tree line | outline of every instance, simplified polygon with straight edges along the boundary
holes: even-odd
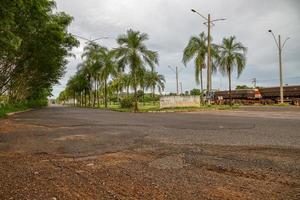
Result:
[[[72,99],[77,101],[79,105],[86,106],[99,107],[102,98],[106,109],[108,105],[108,96],[116,96],[119,100],[121,95],[125,90],[128,98],[130,95],[130,89],[133,90],[134,111],[138,110],[139,91],[151,90],[154,98],[156,88],[160,91],[164,90],[165,84],[165,80],[164,76],[157,73],[154,68],[158,65],[158,53],[147,48],[144,42],[149,39],[147,34],[132,30],[128,30],[126,34],[120,35],[117,39],[118,47],[111,50],[94,42],[90,42],[84,49],[82,57],[84,60],[78,67],[77,73],[69,79],[66,89],[60,94],[59,99],[61,101]],[[228,76],[229,92],[231,96],[231,77],[234,69],[237,68],[237,74],[239,77],[246,65],[246,55],[247,49],[242,43],[238,42],[234,36],[223,39],[222,44],[212,44],[211,50],[212,62],[212,69],[214,73],[219,70],[222,74]],[[195,82],[201,86],[199,94],[203,95],[203,71],[206,67],[207,53],[207,37],[203,31],[197,36],[192,36],[184,50],[182,61],[184,65],[193,60],[195,64]]]
[[[1,0],[0,3],[0,90],[0,96],[6,96],[10,104],[15,104],[33,100],[41,100],[46,101],[48,96],[51,94],[52,86],[58,82],[60,78],[64,75],[65,67],[67,63],[66,57],[70,56],[70,52],[73,47],[78,45],[78,41],[66,31],[72,20],[72,17],[63,12],[55,12],[55,2],[51,0]]]
[[[160,92],[164,90],[165,84],[165,79],[163,75],[158,74],[155,69],[158,64],[158,53],[147,48],[145,41],[149,39],[147,34],[129,29],[126,33],[119,36],[116,41],[119,47],[113,49],[109,49],[94,42],[90,42],[84,49],[84,53],[82,54],[83,62],[78,65],[76,74],[70,78],[64,91],[61,92],[59,96],[59,101],[64,101],[70,99],[76,100],[81,106],[88,106],[99,107],[102,98],[104,101],[104,106],[108,108],[108,95],[115,94],[119,100],[119,95],[125,91],[126,95],[126,98],[131,98],[133,103],[134,111],[138,111],[139,91],[151,90],[152,96],[155,97],[155,89],[158,89]],[[133,89],[133,95],[130,97],[130,89]]]

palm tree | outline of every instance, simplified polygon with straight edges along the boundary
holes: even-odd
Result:
[[[162,75],[158,74],[158,72],[152,71],[147,71],[145,74],[145,80],[146,84],[145,84],[147,89],[151,87],[152,93],[153,98],[155,94],[155,88],[157,87],[159,92],[163,91],[165,87],[165,77]]]
[[[183,56],[182,61],[184,63],[185,67],[189,61],[190,62],[193,58],[194,59],[195,67],[195,80],[198,85],[200,82],[201,90],[201,97],[202,99],[203,89],[203,78],[202,73],[204,68],[206,68],[207,46],[207,38],[206,34],[203,32],[198,35],[200,36],[192,36],[189,41],[183,52]],[[217,54],[216,45],[212,44],[211,47],[211,55],[214,60],[217,58]],[[212,62],[212,70],[216,72],[216,68],[214,62]]]
[[[127,34],[121,35],[118,37],[117,42],[119,46],[115,51],[119,66],[124,70],[128,66],[129,73],[132,78],[132,86],[134,90],[134,111],[137,112],[138,110],[138,105],[137,90],[140,85],[141,81],[143,77],[143,74],[147,66],[153,69],[158,62],[158,56],[157,52],[152,51],[147,48],[144,41],[148,40],[148,35],[144,33],[140,33],[139,31],[134,31],[130,29],[127,32]]]
[[[129,91],[130,87],[132,84],[132,80],[130,75],[128,74],[122,74],[120,78],[121,79],[120,81],[123,86],[124,89],[125,87],[126,91],[127,96],[129,96]]]
[[[104,81],[104,88],[105,104],[105,108],[107,108],[107,87],[107,83],[109,76],[118,74],[117,73],[117,67],[116,63],[114,59],[114,53],[113,51],[109,51],[107,48],[103,47],[101,49],[101,58],[102,66],[100,70],[99,75],[100,79]]]
[[[220,69],[221,73],[226,74],[228,75],[229,85],[229,91],[230,105],[232,105],[231,88],[231,75],[235,67],[236,67],[237,71],[237,76],[239,77],[244,69],[246,64],[246,56],[247,48],[241,43],[236,41],[236,37],[235,36],[231,36],[231,37],[223,39],[222,45],[219,45],[218,48],[219,57],[218,62]]]
[[[74,102],[74,106],[76,106],[75,99],[79,99],[80,105],[83,106],[83,91],[87,88],[89,83],[88,82],[84,73],[81,72],[83,71],[78,71],[74,76],[70,78],[67,84],[67,88],[66,91],[73,96]],[[76,98],[76,95],[79,96],[79,98]]]
[[[84,54],[83,52],[82,58],[86,58],[86,62],[90,69],[89,70],[93,78],[94,86],[94,96],[93,107],[95,107],[96,103],[96,99],[99,107],[99,96],[98,92],[99,86],[99,72],[102,66],[102,62],[101,57],[102,56],[101,51],[102,47],[99,45],[93,42],[90,42],[84,49]]]
[[[119,98],[119,93],[122,92],[125,87],[125,83],[124,85],[122,74],[118,74],[114,79],[110,81],[109,86],[109,87],[112,92],[112,93],[116,93],[117,95],[118,100]]]
[[[89,106],[91,106],[91,99],[92,83],[93,85],[92,80],[92,75],[93,75],[91,67],[87,61],[83,61],[85,62],[81,63],[77,66],[77,70],[82,72],[81,73],[86,77],[87,81],[88,82],[87,87],[84,92],[85,94],[85,105],[86,103]],[[88,104],[86,102],[87,102],[86,97],[87,94],[88,96]]]
[[[183,61],[184,65],[188,65],[186,64],[193,59],[195,59],[195,79],[196,83],[201,85],[201,94],[203,91],[203,83],[202,70],[207,67],[206,66],[205,60],[207,53],[207,37],[203,31],[199,36],[192,36],[189,41],[185,49],[184,49],[182,61]]]

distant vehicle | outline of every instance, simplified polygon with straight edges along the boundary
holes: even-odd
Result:
[[[280,87],[265,87],[267,88],[245,89],[232,90],[231,95],[231,96],[233,103],[243,104],[246,105],[258,103],[263,104],[272,104],[280,102]],[[300,105],[300,85],[295,85],[297,86],[285,86],[284,89],[284,102],[295,105]],[[229,91],[217,91],[215,92],[214,93],[214,103],[219,104],[229,104],[230,100]]]

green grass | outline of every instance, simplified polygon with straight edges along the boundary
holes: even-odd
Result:
[[[162,108],[162,110],[159,106],[159,103],[139,103],[139,112],[193,112],[197,111],[214,110],[228,110],[239,109],[239,105],[235,105],[231,106],[227,105],[209,105],[194,107],[180,107],[166,108]],[[133,108],[120,108],[120,106],[118,105],[109,105],[108,108],[110,110],[120,112],[133,112]],[[101,108],[104,108],[102,105]]]
[[[277,103],[279,104],[274,104],[274,106],[285,107],[287,107],[291,105],[288,103]]]
[[[26,105],[7,105],[5,106],[1,106],[0,109],[0,118],[3,117],[7,116],[8,113],[23,111],[28,109],[30,108]]]
[[[15,104],[5,104],[1,105],[0,103],[0,118],[6,117],[8,113],[18,112],[27,110],[31,108],[35,108],[42,107],[47,105],[47,100],[31,100],[26,102]]]

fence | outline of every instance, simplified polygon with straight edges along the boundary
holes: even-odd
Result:
[[[196,107],[200,105],[200,96],[164,96],[160,98],[160,108],[181,107]]]

